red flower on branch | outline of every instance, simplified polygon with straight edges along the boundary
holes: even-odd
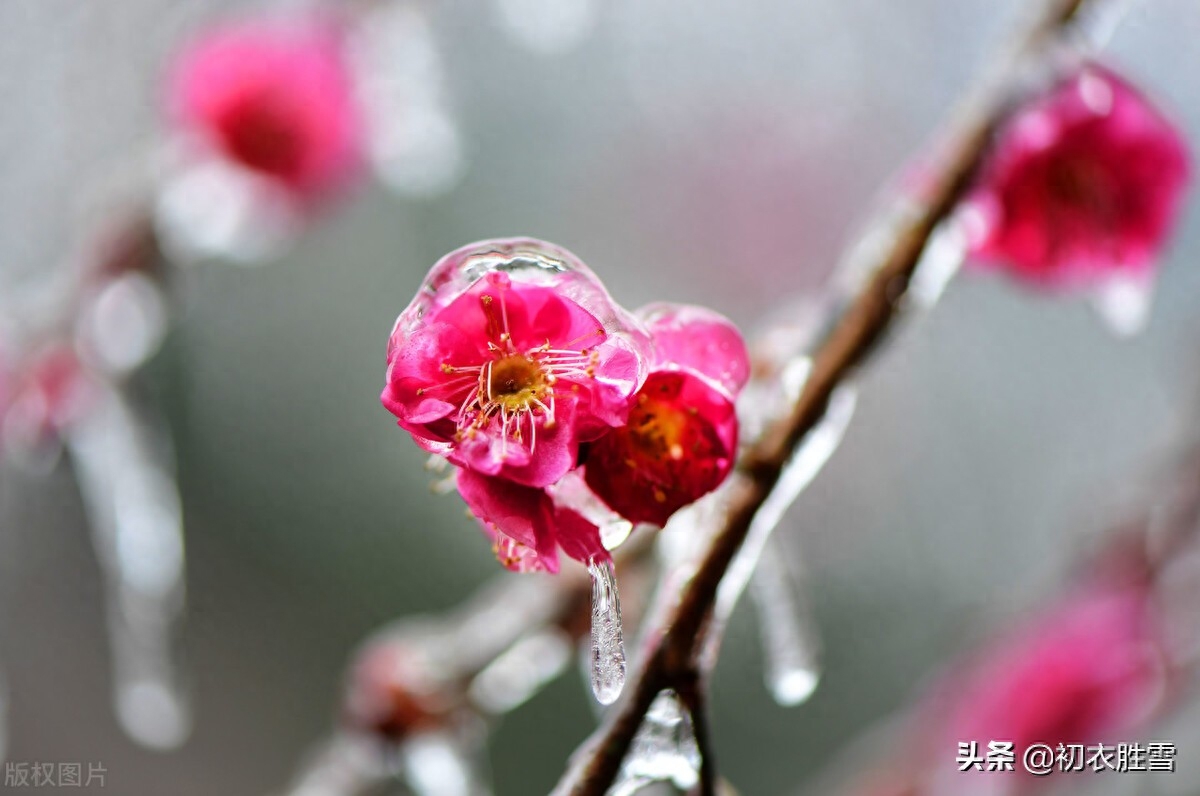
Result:
[[[1042,287],[1069,288],[1093,285],[1115,276],[1146,282],[1177,218],[1189,175],[1189,153],[1181,133],[1133,87],[1105,68],[1091,63],[1018,111],[1000,133],[968,204],[972,253],[990,267],[1001,268],[1019,280]]]

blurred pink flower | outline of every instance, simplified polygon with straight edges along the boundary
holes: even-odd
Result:
[[[590,489],[615,511],[630,521],[662,526],[674,512],[718,487],[731,471],[737,447],[738,427],[734,401],[749,377],[749,356],[739,331],[729,320],[714,312],[694,306],[654,304],[636,313],[649,329],[655,345],[651,373],[633,401],[628,424],[609,433],[590,445],[585,460],[585,477]]]
[[[568,556],[584,563],[596,560],[607,560],[610,556],[601,543],[598,528],[573,510],[556,506],[544,490],[520,485],[504,479],[485,476],[469,470],[460,469],[457,474],[457,489],[492,541],[497,560],[508,569],[518,572],[544,571],[553,573],[559,570],[557,551],[560,547]]]
[[[1021,281],[1045,287],[1070,288],[1090,285],[1115,275],[1136,281],[1146,281],[1177,217],[1189,175],[1189,153],[1180,132],[1135,89],[1107,69],[1092,63],[1018,111],[997,137],[993,151],[968,201],[972,253],[992,268],[1002,268]]]
[[[471,246],[448,255],[435,266],[418,296],[399,318],[389,342],[387,381],[381,400],[419,445],[459,466],[529,487],[548,487],[577,465],[580,443],[590,441],[627,419],[629,399],[644,380],[645,366],[638,337],[621,320],[622,313],[592,274],[570,254],[538,241],[501,241]]]
[[[58,437],[65,428],[87,411],[97,398],[95,385],[72,345],[56,344],[40,351],[25,362],[23,368],[13,375],[6,402],[0,405],[0,418],[8,443],[27,448],[36,446]]]
[[[175,61],[169,84],[169,106],[174,122],[224,159],[261,176],[273,179],[300,198],[311,199],[343,184],[354,173],[362,158],[362,124],[338,24],[322,17],[279,22],[251,21],[210,31],[186,46]]]
[[[1030,744],[1093,744],[1131,730],[1148,717],[1163,693],[1166,674],[1162,633],[1149,597],[1142,588],[1105,589],[1093,587],[1038,618],[1035,624],[987,648],[962,679],[953,682],[954,707],[947,728],[951,741],[978,741],[984,750],[990,740],[1012,741],[1018,757]]]

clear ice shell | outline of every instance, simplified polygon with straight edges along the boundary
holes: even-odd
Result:
[[[178,660],[177,637],[185,599],[182,512],[172,472],[169,449],[159,430],[148,425],[144,414],[137,414],[115,390],[106,389],[91,411],[70,427],[65,442],[75,469],[104,583],[113,667],[115,708],[122,726],[133,739],[150,748],[175,748],[185,740],[191,729],[191,713]]]
[[[806,701],[816,689],[820,678],[820,641],[812,618],[807,591],[792,559],[781,549],[777,539],[772,536],[765,555],[761,557],[750,583],[750,594],[757,610],[764,649],[766,685],[774,700],[782,706],[796,706]]]
[[[571,509],[598,527],[602,547],[612,552],[629,537],[633,530],[633,523],[620,516],[592,492],[577,470],[568,473],[556,483],[546,489],[557,506]]]
[[[495,714],[505,713],[523,704],[563,671],[571,659],[572,646],[569,638],[560,630],[550,630],[540,633],[535,633],[519,640],[484,669],[472,681],[468,692],[472,700],[482,710]]]
[[[669,689],[660,692],[651,705],[633,740],[618,777],[609,791],[609,796],[630,796],[654,782],[669,782],[682,791],[688,791],[698,784],[701,758],[690,714],[675,692]]]
[[[393,334],[408,334],[422,327],[426,315],[453,302],[481,278],[492,273],[505,273],[515,284],[551,287],[560,295],[573,301],[596,317],[609,335],[623,338],[641,348],[648,348],[648,337],[637,322],[614,301],[596,275],[577,256],[562,248],[537,239],[514,238],[483,241],[464,246],[442,257],[431,269],[414,299],[397,319]]]
[[[626,661],[621,613],[614,567],[611,560],[601,561],[594,560],[587,565],[592,584],[591,648],[589,672],[593,694],[601,705],[610,705],[618,699],[624,687],[626,672]]]

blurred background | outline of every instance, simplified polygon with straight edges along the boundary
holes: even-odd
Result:
[[[0,476],[0,651],[11,695],[9,760],[104,762],[107,788],[125,794],[268,794],[284,787],[299,759],[331,727],[343,667],[354,644],[389,619],[451,609],[500,569],[456,497],[431,495],[422,455],[379,404],[387,333],[431,264],[445,252],[479,238],[530,234],[575,251],[628,307],[657,299],[708,304],[752,330],[786,296],[818,289],[882,185],[905,163],[1030,5],[1022,0],[759,0],[447,0],[424,5],[443,71],[444,106],[461,142],[461,177],[437,194],[410,198],[369,183],[266,263],[247,268],[203,261],[179,274],[179,320],[143,379],[174,435],[186,529],[188,600],[184,640],[195,704],[195,730],[178,751],[148,752],[124,737],[113,715],[100,577],[70,467],[40,473],[7,466]],[[714,685],[715,741],[721,772],[745,794],[798,793],[815,786],[856,737],[908,701],[945,658],[1057,588],[1085,538],[1135,496],[1142,479],[1196,433],[1200,215],[1192,201],[1165,263],[1147,331],[1127,341],[1110,336],[1083,302],[1046,300],[992,275],[962,274],[932,313],[906,326],[864,376],[857,414],[838,453],[793,509],[781,534],[790,555],[803,556],[827,656],[820,691],[800,709],[776,707],[762,685],[760,644],[748,611],[737,613]],[[0,312],[25,312],[25,295],[54,288],[98,213],[138,182],[162,132],[162,65],[186,35],[215,19],[270,6],[225,0],[5,0],[0,14]],[[596,720],[585,682],[573,669],[497,727],[490,752],[499,795],[546,793]],[[1194,44],[1200,33],[1200,6],[1188,0],[1137,4],[1111,41],[1111,56],[1200,142],[1200,90]],[[1160,734],[1180,744],[1180,776],[1106,782],[1112,793],[1195,794],[1200,786],[1200,717],[1193,708]]]

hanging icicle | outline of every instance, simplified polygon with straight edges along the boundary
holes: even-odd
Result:
[[[592,580],[592,607],[591,630],[590,671],[591,686],[596,699],[603,705],[613,704],[619,696],[624,686],[626,672],[626,662],[621,612],[614,569],[611,559],[603,562],[593,560],[587,567]]]
[[[796,706],[806,701],[816,689],[820,678],[820,640],[811,615],[810,598],[800,575],[796,570],[799,565],[782,548],[777,538],[773,536],[767,543],[765,554],[761,557],[750,584],[750,594],[757,610],[764,649],[766,685],[776,702],[784,706]]]
[[[709,669],[715,662],[725,626],[761,559],[763,550],[772,533],[801,492],[809,485],[838,447],[853,415],[857,400],[856,389],[848,385],[839,388],[832,396],[823,419],[806,437],[796,450],[772,492],[755,516],[744,544],[731,564],[718,590],[712,623],[701,658]]]
[[[184,554],[181,508],[173,477],[170,453],[159,429],[149,424],[144,413],[136,413],[116,390],[105,387],[91,410],[68,429],[66,441],[88,516],[95,551],[104,579],[114,678],[114,702],[121,725],[138,742],[157,749],[180,746],[190,731],[191,717],[175,646],[184,604]]]

